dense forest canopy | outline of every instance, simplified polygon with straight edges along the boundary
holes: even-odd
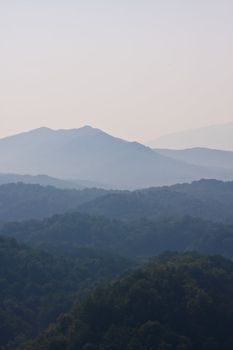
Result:
[[[79,205],[83,204],[84,202],[93,200],[97,197],[107,193],[107,191],[100,189],[86,189],[82,190],[64,189],[64,190],[49,186],[44,187],[36,184],[13,183],[11,184],[7,184],[0,186],[0,220],[5,221],[10,221],[14,220],[19,221],[30,219],[39,219],[51,216],[55,214],[78,210]]]
[[[98,289],[83,302],[77,305],[73,312],[62,318],[56,327],[51,327],[39,340],[24,347],[24,350],[77,350],[143,350],[148,349],[169,350],[210,350],[229,350],[233,348],[233,305],[232,301],[233,285],[233,262],[219,257],[207,257],[191,253],[187,254],[169,254],[165,255],[146,266],[104,287]]]
[[[90,216],[86,214],[74,213],[70,214],[57,215],[51,218],[40,221],[33,221],[18,223],[5,223],[0,229],[0,235],[12,236],[26,243],[45,249],[49,251],[54,250],[59,251],[64,253],[72,250],[74,255],[76,247],[86,247],[105,250],[113,253],[117,252],[123,256],[137,258],[143,258],[156,255],[167,250],[179,251],[196,250],[205,253],[216,254],[221,254],[229,258],[233,258],[233,225],[218,224],[187,216],[181,219],[174,220],[170,219],[157,221],[152,221],[145,219],[132,222],[126,222],[114,220],[110,220],[103,217]]]
[[[151,350],[155,345],[157,350],[232,349],[232,339],[228,332],[231,314],[232,263],[222,258],[201,256],[187,251],[196,251],[209,254],[220,254],[232,260],[233,254],[233,183],[225,183],[213,180],[204,180],[193,183],[134,191],[109,191],[96,189],[76,190],[60,190],[51,186],[45,187],[20,183],[0,186],[0,350],[15,350],[19,345],[22,350],[119,350]],[[164,255],[145,267],[120,279],[108,286],[100,288],[84,302],[95,285],[112,279],[130,268],[134,269],[151,258],[166,251],[187,252],[179,255],[170,254]],[[213,284],[223,284],[222,289],[215,288]],[[221,326],[218,332],[216,324],[218,318]],[[28,344],[38,335],[40,340]],[[76,302],[76,308],[69,312]],[[46,335],[39,336],[47,329]]]
[[[91,214],[102,215],[113,218],[128,220],[134,220],[140,217],[145,217],[150,219],[173,218],[181,217],[187,215],[217,222],[224,222],[233,223],[233,182],[224,182],[213,180],[202,180],[188,184],[183,184],[166,187],[158,187],[130,192],[126,192],[108,193],[91,201],[82,204],[79,209],[80,211],[87,212]]]
[[[57,256],[33,249],[18,243],[13,239],[0,237],[0,349],[14,349],[16,345],[25,340],[36,336],[52,322],[55,322],[58,316],[68,311],[69,309],[77,299],[78,293],[88,289],[98,281],[103,281],[113,277],[125,270],[130,266],[128,261],[112,256],[92,250],[78,250],[72,259]]]
[[[77,211],[97,215],[102,215],[111,218],[127,220],[133,220],[144,217],[151,219],[174,218],[181,217],[187,215],[217,222],[233,223],[232,215],[233,201],[233,182],[224,182],[213,180],[203,180],[188,184],[182,184],[169,187],[162,187],[152,188],[130,192],[128,191],[110,191],[93,188],[82,190],[62,190],[49,186],[45,187],[20,183],[4,185],[0,186],[0,221],[20,221],[32,219],[39,219],[62,213]]]

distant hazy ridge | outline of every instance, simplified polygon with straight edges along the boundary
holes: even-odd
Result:
[[[176,159],[171,155],[163,154],[136,142],[129,142],[111,136],[98,129],[87,126],[80,129],[54,131],[47,128],[42,128],[0,140],[0,173],[37,175],[42,174],[61,179],[68,179],[70,183],[68,187],[78,187],[77,180],[83,179],[87,187],[109,187],[131,189],[162,185],[168,185],[196,180],[203,178],[212,178],[224,180],[233,180],[233,170],[222,167],[204,166],[200,164],[190,164],[187,159]]]

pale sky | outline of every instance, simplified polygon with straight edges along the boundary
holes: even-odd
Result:
[[[100,128],[114,135],[131,140],[147,141],[163,134],[213,124],[233,121],[233,0],[0,0],[0,137],[42,126],[54,128],[77,128],[87,124]]]

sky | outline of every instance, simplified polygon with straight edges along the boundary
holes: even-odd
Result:
[[[146,141],[154,139],[164,134],[208,125],[233,121],[233,0],[57,0],[0,0],[0,137],[43,126],[54,128],[76,128],[86,125],[100,128],[114,135],[130,140]]]

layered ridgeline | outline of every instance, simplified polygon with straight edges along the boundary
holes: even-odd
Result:
[[[98,197],[92,201],[84,203],[80,206],[79,210],[88,213],[98,215],[102,215],[113,218],[128,220],[135,220],[142,217],[152,219],[172,218],[176,219],[187,215],[217,222],[224,222],[233,223],[233,182],[222,182],[214,180],[202,180],[188,184],[180,184],[168,187],[160,187],[130,192],[116,192],[108,193],[103,196]]]
[[[109,187],[128,189],[147,187],[158,185],[166,185],[195,180],[202,178],[213,178],[225,180],[233,180],[233,171],[228,169],[205,167],[191,164],[162,155],[143,145],[135,142],[129,142],[109,135],[100,130],[89,127],[84,127],[80,129],[54,131],[46,128],[37,129],[29,132],[13,136],[0,140],[0,173],[28,174],[32,175],[45,174],[57,178],[68,179],[74,182],[78,179],[84,179],[90,182],[105,184]]]
[[[233,259],[233,225],[227,225],[214,223],[190,217],[185,217],[181,219],[169,219],[158,221],[152,221],[145,219],[133,222],[125,222],[114,220],[110,220],[103,217],[90,216],[86,214],[74,213],[70,214],[58,215],[42,221],[31,221],[19,223],[14,223],[2,224],[0,230],[0,235],[13,237],[32,246],[51,252],[55,252],[64,255],[75,256],[77,251],[83,248],[103,250],[112,254],[118,253],[127,258],[137,258],[144,259],[161,253],[165,251],[190,251],[195,250],[203,253],[216,254],[220,254]]]
[[[198,147],[199,148],[193,148],[180,150],[162,149],[155,149],[155,152],[160,154],[180,161],[187,162],[194,165],[208,167],[227,169],[232,170],[233,168],[233,151],[225,151],[213,149],[206,148],[202,148]]]
[[[149,145],[154,148],[184,149],[189,148],[198,147],[216,149],[233,151],[233,122],[230,123],[215,125],[197,129],[188,130],[176,133],[165,135],[153,141],[149,142]]]
[[[109,192],[99,189],[88,189],[80,190],[64,189],[64,190],[49,186],[44,187],[36,184],[14,183],[0,186],[0,220],[5,221],[20,221],[30,219],[38,219],[51,216],[55,214],[78,210],[79,206]]]
[[[172,349],[199,350],[214,349],[229,350],[233,348],[233,305],[232,301],[233,285],[233,265],[232,261],[217,257],[206,257],[187,253],[182,255],[172,254],[162,257],[149,265],[130,274],[105,287],[98,289],[82,303],[76,306],[73,312],[63,317],[57,325],[49,329],[38,341],[24,346],[22,350],[72,350],[76,349],[85,350],[136,350],[154,349],[163,350]]]
[[[0,174],[0,185],[8,184],[12,183],[16,183],[35,184],[43,186],[52,186],[61,189],[75,189],[98,188],[107,188],[107,186],[108,185],[99,183],[82,180],[74,180],[72,181],[64,180],[52,177],[45,175],[33,175],[35,176],[29,175],[7,174]]]
[[[18,243],[14,240],[7,238],[0,237],[0,345],[0,349],[14,350],[21,343],[36,336],[53,322],[62,314],[68,312],[70,308],[77,299],[78,293],[86,292],[98,281],[102,281],[113,277],[120,273],[129,267],[129,263],[122,259],[92,250],[84,249],[76,249],[75,254],[69,257],[63,257],[48,254],[28,247]]]
[[[29,185],[20,183],[0,186],[0,221],[19,221],[31,219],[38,219],[68,212],[80,212],[105,216],[110,218],[128,220],[135,220],[141,218],[148,218],[152,220],[167,218],[181,218],[186,215],[202,218],[202,219],[229,223],[233,223],[233,182],[223,182],[212,180],[203,180],[189,184],[176,185],[169,187],[153,188],[131,192],[127,191],[109,191],[98,189],[72,190],[60,190],[53,187],[44,187],[37,185]]]

